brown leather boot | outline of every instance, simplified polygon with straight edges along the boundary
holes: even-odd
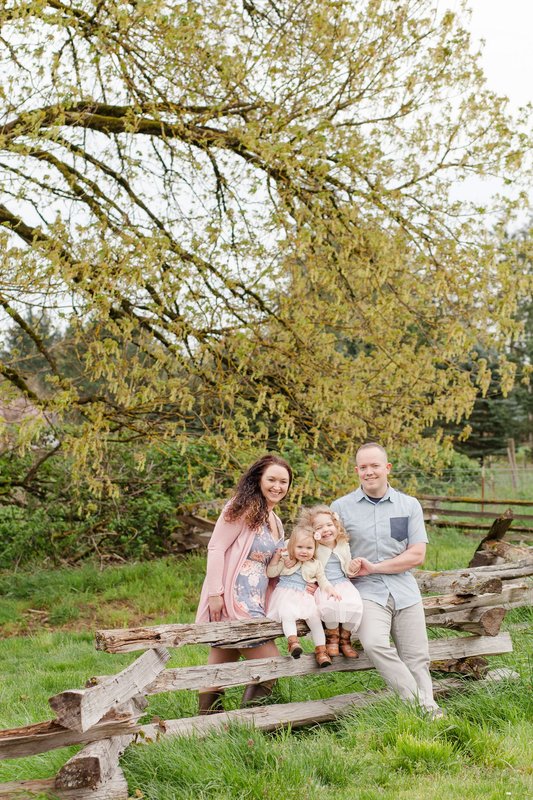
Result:
[[[241,708],[257,706],[263,704],[267,698],[271,696],[276,680],[271,680],[256,684],[248,684],[245,688],[241,702]]]
[[[299,659],[303,651],[297,636],[289,636],[287,640],[288,644],[288,650],[289,654],[295,659]]]
[[[198,699],[199,697],[199,706],[198,715],[207,715],[224,712],[223,701],[224,691],[218,690],[210,690],[203,692],[199,692]]]
[[[358,654],[356,650],[352,647],[351,642],[351,631],[341,628],[340,633],[340,649],[344,657],[349,658],[358,658]]]
[[[319,667],[323,667],[330,666],[332,663],[331,659],[327,652],[325,645],[319,645],[315,647],[315,655],[316,661]]]
[[[327,652],[330,657],[339,656],[339,627],[332,629],[325,628],[326,644],[326,648]]]

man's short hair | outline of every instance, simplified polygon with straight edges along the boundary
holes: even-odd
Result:
[[[377,448],[384,455],[387,462],[388,462],[388,458],[387,453],[384,447],[376,442],[370,442],[362,444],[357,450],[355,456],[356,460],[360,452],[372,448]]]

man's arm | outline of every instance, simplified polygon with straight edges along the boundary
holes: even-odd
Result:
[[[373,563],[364,558],[361,558],[361,567],[356,576],[357,578],[373,574],[398,574],[420,565],[424,562],[426,550],[426,543],[422,542],[408,546],[404,552],[392,558],[381,561],[382,562]]]

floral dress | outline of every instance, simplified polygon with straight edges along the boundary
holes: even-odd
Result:
[[[237,577],[234,588],[234,601],[245,613],[254,618],[265,617],[266,592],[269,580],[266,574],[266,568],[275,551],[280,545],[280,539],[274,539],[268,525],[264,524],[263,528],[256,534],[253,543]]]

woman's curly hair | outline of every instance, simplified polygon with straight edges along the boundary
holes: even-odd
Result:
[[[235,493],[225,510],[224,517],[229,523],[243,517],[252,529],[257,529],[263,524],[268,523],[269,510],[266,500],[261,491],[260,484],[263,475],[267,468],[274,465],[284,468],[288,473],[290,489],[293,477],[292,470],[288,463],[281,457],[268,453],[253,463],[241,477],[237,485]]]
[[[299,512],[295,525],[311,528],[314,531],[314,520],[318,514],[328,514],[332,519],[337,530],[337,542],[348,542],[349,538],[340,520],[339,516],[326,505],[317,505],[310,508],[302,507]]]

